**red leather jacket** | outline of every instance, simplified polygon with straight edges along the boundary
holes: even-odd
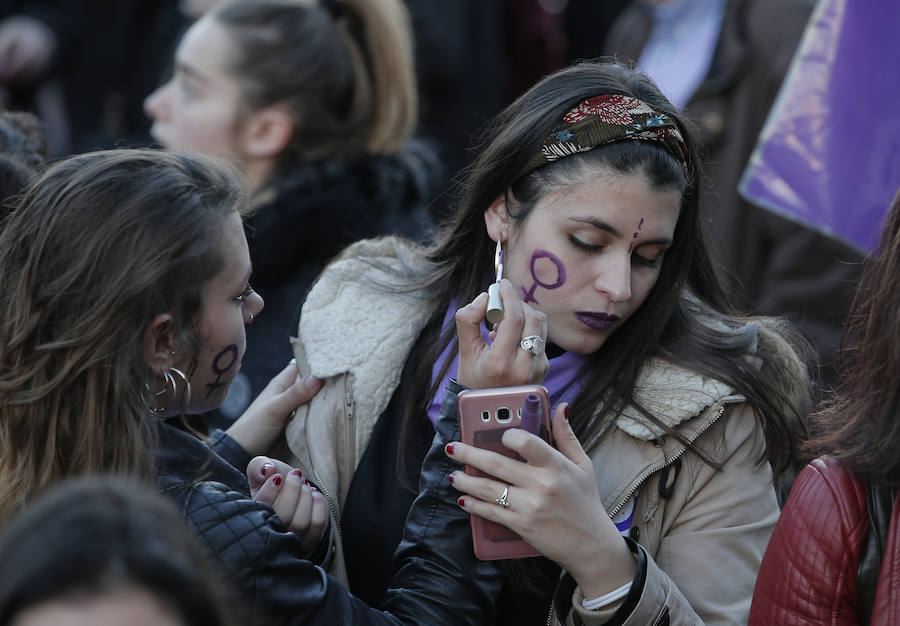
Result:
[[[858,605],[857,576],[860,554],[869,534],[870,523],[866,505],[866,483],[855,478],[833,461],[818,459],[808,465],[799,475],[771,538],[760,568],[753,598],[749,626],[827,624],[836,626],[858,624]],[[900,506],[895,505],[892,512],[872,615],[872,625],[900,624]]]

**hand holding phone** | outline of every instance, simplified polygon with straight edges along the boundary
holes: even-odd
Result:
[[[465,443],[523,461],[516,453],[503,446],[501,439],[504,432],[510,428],[523,428],[551,443],[549,416],[550,410],[549,398],[546,388],[540,385],[524,385],[520,386],[471,390],[461,391],[457,398],[461,440]],[[540,556],[539,552],[514,532],[502,525],[471,515],[474,551],[477,557],[483,560],[518,558]],[[466,473],[477,476],[489,476],[482,472],[466,465]]]

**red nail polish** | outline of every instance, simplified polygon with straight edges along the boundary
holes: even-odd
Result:
[[[564,408],[564,417],[568,422],[568,410],[569,408],[567,404]]]
[[[274,469],[274,465],[270,463],[266,463],[262,466],[261,471],[261,473],[263,477],[268,477],[269,473]]]
[[[454,474],[451,473],[448,477],[450,484],[453,484],[454,480]]]
[[[445,450],[448,455],[454,455],[454,444],[450,443],[445,446]]]
[[[302,485],[306,485],[309,484],[307,479],[306,478],[302,478],[301,483]]]
[[[457,502],[460,507],[464,507],[465,505],[465,501],[463,497],[460,497]]]
[[[277,474],[272,478],[272,481],[275,486],[279,486],[281,485],[283,480],[281,476]]]
[[[298,477],[302,477],[302,473],[300,469],[295,468],[293,469],[292,469],[290,473],[293,475]]]

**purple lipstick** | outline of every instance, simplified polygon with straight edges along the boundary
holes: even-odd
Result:
[[[587,312],[577,312],[575,315],[578,320],[593,330],[600,331],[607,331],[614,327],[618,322],[620,318],[614,314]]]

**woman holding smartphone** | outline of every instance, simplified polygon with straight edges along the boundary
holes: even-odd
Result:
[[[465,511],[511,527],[548,558],[509,564],[498,602],[498,623],[546,623],[550,611],[591,623],[649,623],[746,622],[758,564],[779,511],[773,478],[790,466],[809,395],[807,372],[792,330],[779,320],[732,315],[708,257],[702,230],[702,174],[689,125],[643,74],[614,63],[584,62],[546,77],[510,105],[490,126],[481,153],[467,176],[457,213],[428,248],[395,239],[359,243],[346,250],[319,278],[304,304],[295,351],[300,369],[325,380],[323,390],[287,425],[287,441],[300,465],[317,480],[342,531],[336,557],[347,566],[352,591],[377,597],[388,577],[377,565],[398,539],[415,474],[439,408],[464,387],[494,387],[542,381],[558,408],[553,427],[558,451],[519,430],[504,434],[503,442],[528,461],[528,465],[455,442],[446,449],[452,457],[500,479],[476,478],[457,471],[451,477]],[[499,281],[503,320],[490,332],[485,325],[491,284]]]

